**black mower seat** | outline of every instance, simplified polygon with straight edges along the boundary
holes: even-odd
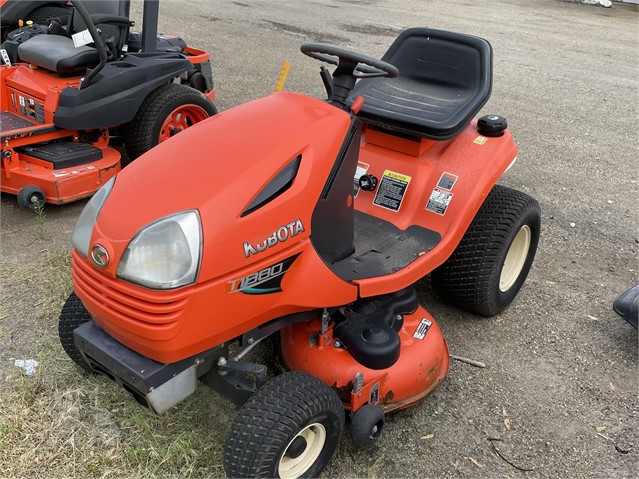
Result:
[[[348,100],[349,106],[359,94],[364,97],[365,102],[358,115],[367,123],[393,131],[438,140],[446,140],[455,136],[468,124],[490,97],[492,82],[492,48],[486,40],[463,34],[424,28],[404,30],[381,59],[399,68],[400,77],[365,79],[358,81]]]
[[[81,46],[76,48],[70,36],[51,34],[44,34],[33,37],[18,46],[18,55],[21,61],[33,64],[51,71],[59,73],[67,73],[71,71],[96,66],[99,62],[98,50],[92,46]],[[99,27],[103,41],[107,40],[118,52],[121,48],[128,35],[128,28],[109,23],[115,16],[125,20],[129,18],[130,0],[92,0],[84,3],[87,10]],[[86,25],[78,11],[74,10],[72,20],[72,33],[77,33],[86,29]],[[106,23],[98,23],[95,18],[104,18]]]
[[[58,73],[65,73],[70,71],[97,65],[99,61],[98,49],[87,46],[75,47],[72,39],[64,36],[56,35],[38,35],[19,45],[18,54],[21,60]]]

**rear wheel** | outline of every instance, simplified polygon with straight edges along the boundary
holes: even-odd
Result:
[[[241,409],[230,430],[224,449],[224,465],[228,477],[262,477],[288,479],[304,477],[317,477],[331,458],[337,446],[344,427],[344,410],[338,395],[318,378],[302,372],[289,372],[276,377],[257,391]]]
[[[203,94],[192,88],[174,83],[170,83],[161,86],[149,94],[140,107],[136,115],[126,128],[124,134],[125,147],[128,155],[132,161],[161,142],[166,140],[187,128],[217,113],[215,106]]]
[[[80,300],[75,293],[71,293],[64,305],[60,313],[58,329],[60,342],[67,355],[79,366],[84,370],[88,372],[94,372],[85,360],[75,344],[73,332],[76,328],[92,319]]]
[[[449,259],[432,273],[431,278],[433,287],[446,302],[469,312],[488,317],[496,315],[510,305],[522,286],[532,265],[539,240],[541,220],[540,207],[536,200],[525,193],[499,185],[495,185],[481,207],[461,241]]]

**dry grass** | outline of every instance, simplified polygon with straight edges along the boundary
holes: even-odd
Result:
[[[2,315],[9,317],[0,324],[0,342],[18,331],[28,331],[19,347],[21,357],[38,359],[39,365],[36,375],[29,377],[16,368],[11,370],[8,380],[0,388],[0,469],[2,477],[150,477],[223,476],[221,453],[224,437],[234,415],[234,407],[203,386],[195,395],[163,416],[157,416],[138,404],[114,383],[103,377],[84,374],[66,356],[59,344],[57,336],[57,319],[62,303],[71,290],[67,249],[44,252],[37,261],[12,268],[2,267],[1,279],[3,286]]]

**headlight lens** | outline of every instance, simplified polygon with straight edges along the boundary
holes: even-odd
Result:
[[[200,219],[197,211],[188,211],[166,217],[141,229],[129,244],[124,253],[117,268],[117,276],[131,282],[154,289],[170,289],[191,284],[196,281],[200,263],[202,238]]]
[[[97,220],[98,215],[101,209],[109,195],[113,187],[116,178],[115,176],[105,183],[89,201],[83,210],[76,224],[72,237],[72,243],[75,248],[86,257],[88,254],[89,245],[93,228]]]

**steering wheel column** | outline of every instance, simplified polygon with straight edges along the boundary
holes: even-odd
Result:
[[[303,44],[301,48],[302,53],[326,63],[338,66],[332,74],[332,88],[327,90],[330,96],[329,101],[336,106],[346,110],[345,101],[354,87],[358,78],[384,77],[393,78],[399,75],[398,69],[389,63],[358,53],[332,46],[317,44]]]

